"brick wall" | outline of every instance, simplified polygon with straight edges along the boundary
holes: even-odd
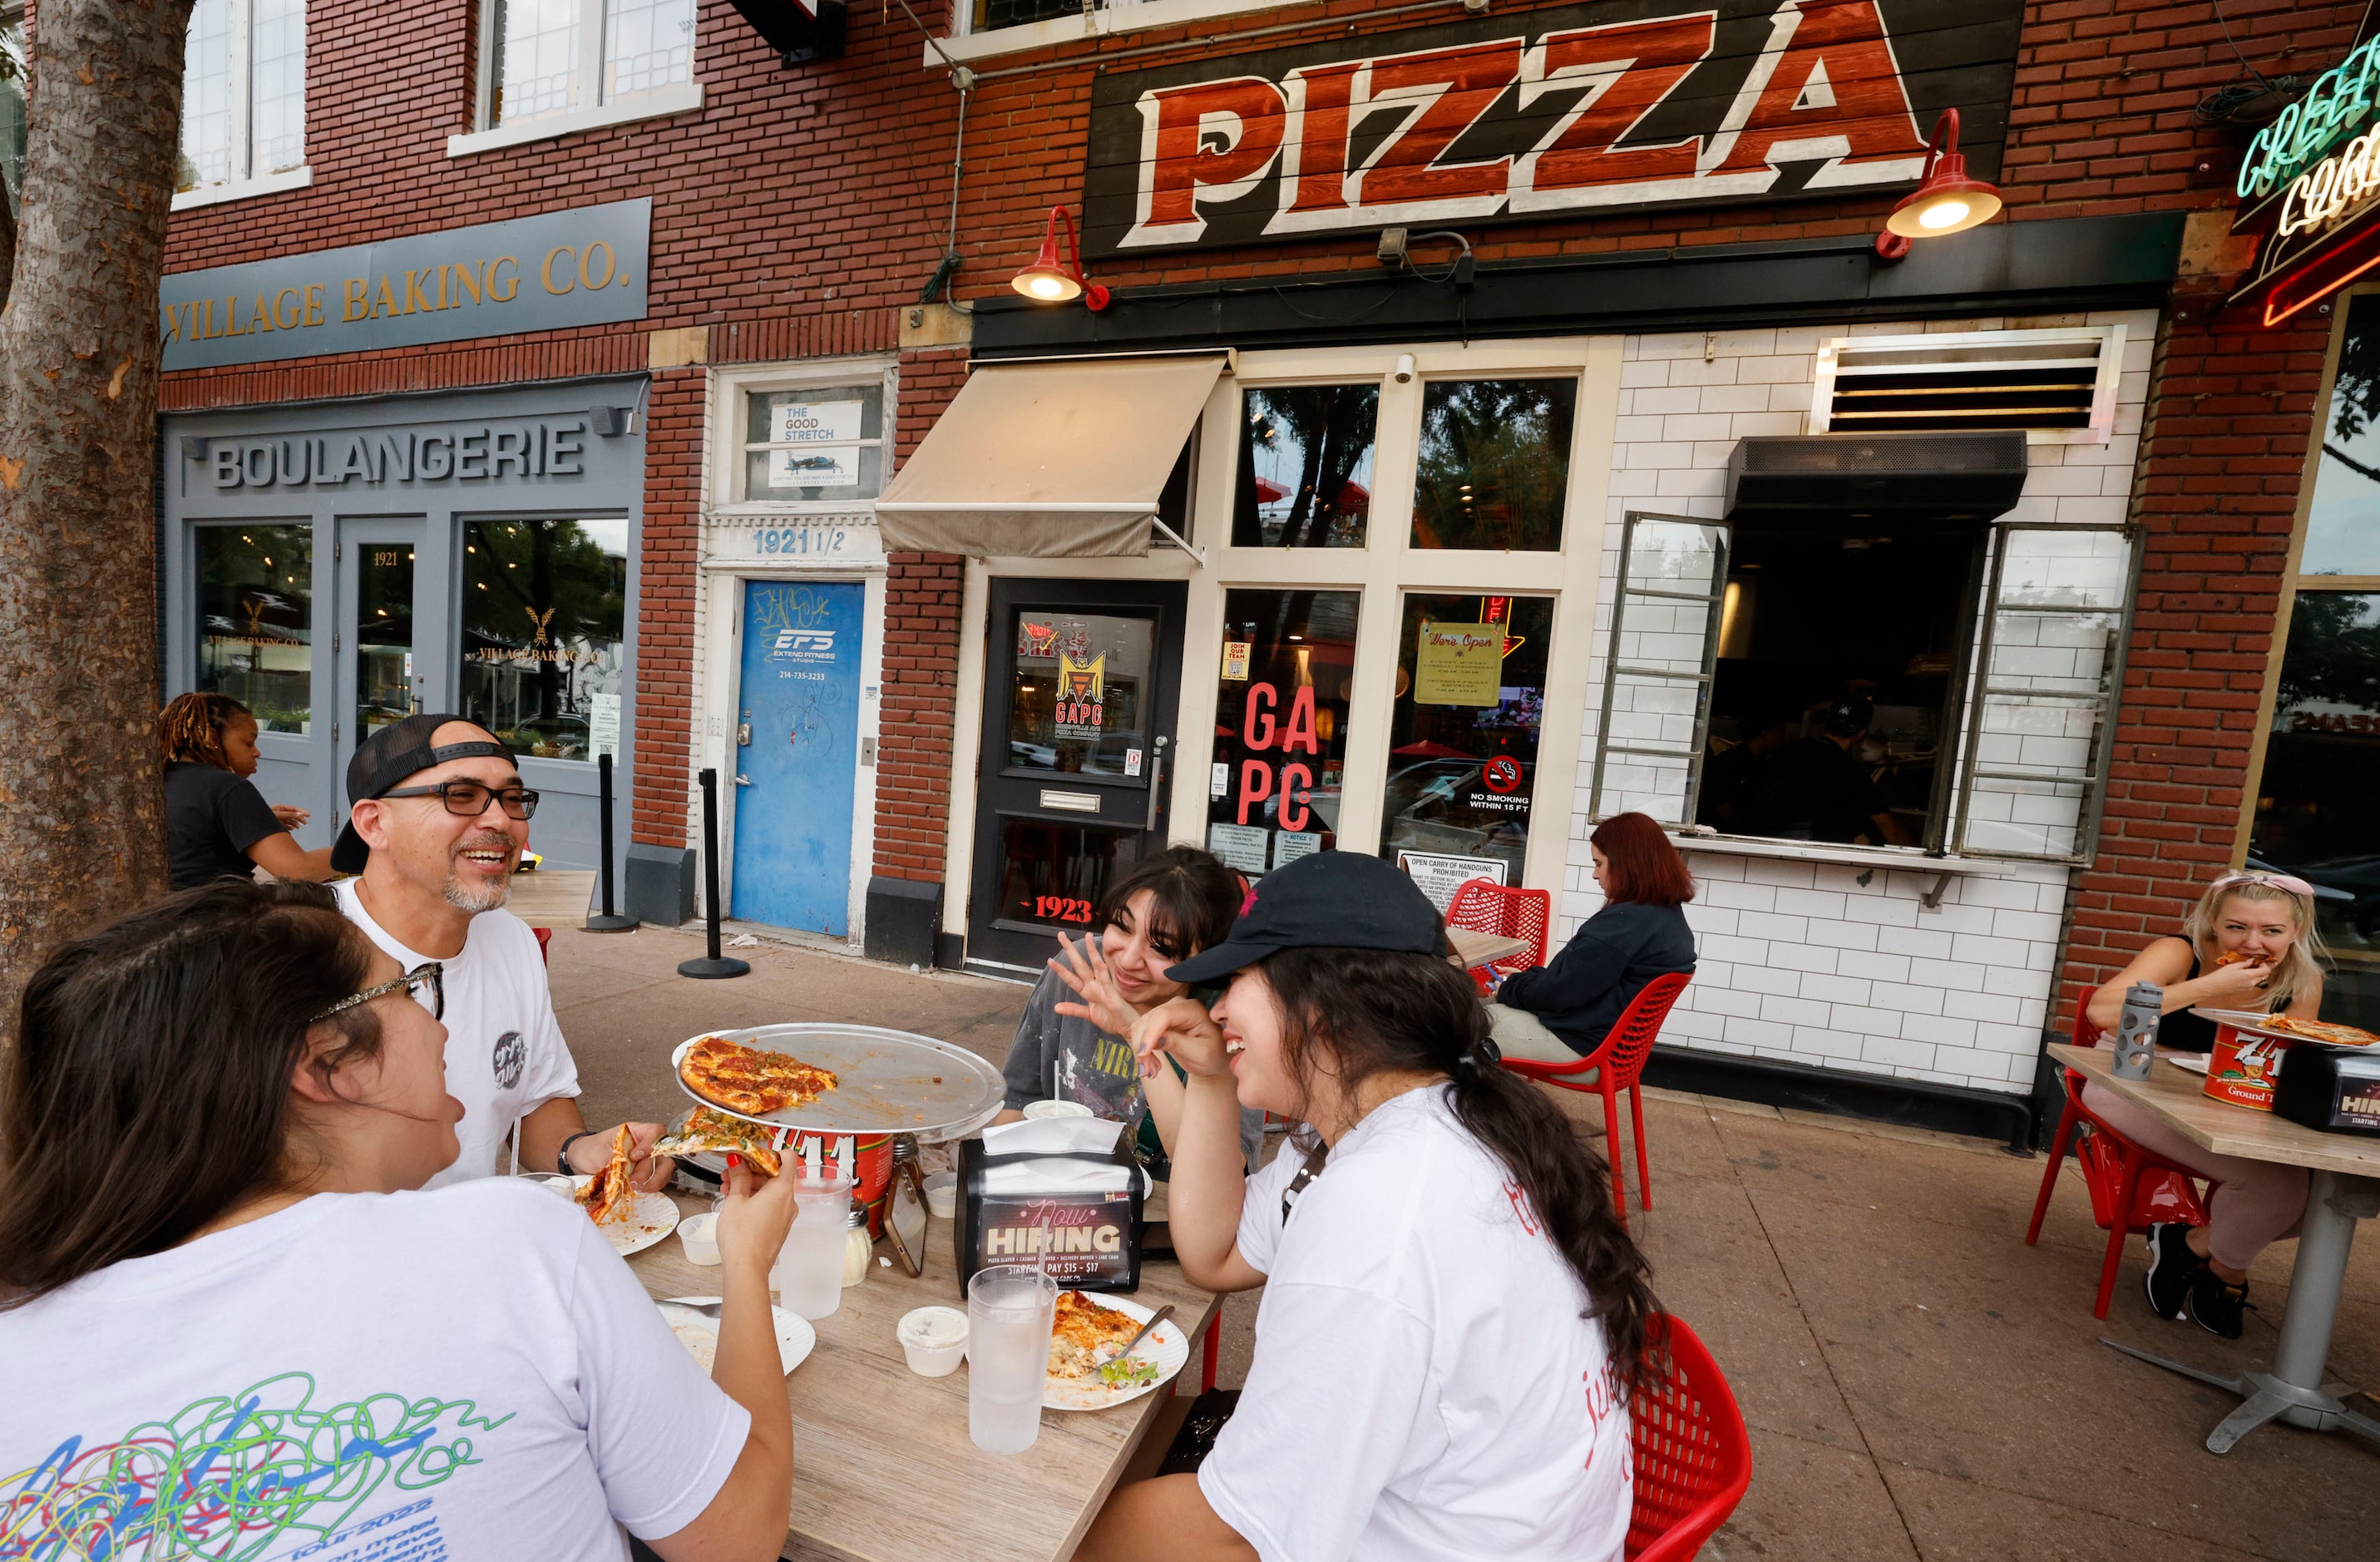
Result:
[[[957,555],[894,554],[888,569],[882,722],[878,784],[876,871],[880,875],[922,881],[941,881],[949,821],[950,770],[953,763],[959,623],[965,564]],[[905,461],[964,383],[967,369],[965,350],[906,352],[900,364],[899,458]]]

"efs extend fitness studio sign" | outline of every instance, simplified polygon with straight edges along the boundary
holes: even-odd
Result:
[[[1099,78],[1093,89],[1086,185],[1086,247],[1104,253],[1277,240],[1332,232],[1651,207],[1857,193],[1914,184],[1923,173],[1928,130],[1940,108],[1961,109],[1971,165],[1985,179],[1997,175],[2011,86],[2022,0],[1621,0],[1539,10]]]

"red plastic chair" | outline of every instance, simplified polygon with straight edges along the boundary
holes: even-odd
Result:
[[[550,946],[552,930],[549,927],[537,927],[532,929],[540,947],[541,961],[550,964]]]
[[[1642,990],[1614,1023],[1599,1048],[1572,1064],[1556,1064],[1510,1057],[1502,1059],[1504,1068],[1537,1081],[1602,1096],[1615,1203],[1624,1229],[1626,1224],[1624,1182],[1617,1122],[1617,1096],[1622,1090],[1629,1093],[1640,1184],[1640,1206],[1650,1211],[1649,1177],[1639,1083],[1644,1066],[1666,1017],[1692,978],[1688,972],[1658,976]],[[1595,1079],[1581,1082],[1591,1070]]]
[[[1551,897],[1548,891],[1506,887],[1485,878],[1473,878],[1459,885],[1446,914],[1446,925],[1502,936],[1529,939],[1532,949],[1473,970],[1473,979],[1484,995],[1490,989],[1483,971],[1492,970],[1505,976],[1544,964],[1551,913]]]
[[[2204,1225],[2209,1220],[2205,1206],[2219,1183],[2131,1142],[2083,1104],[2082,1097],[2087,1076],[2070,1067],[2062,1072],[2066,1100],[2025,1240],[2035,1246],[2070,1141],[2079,1131],[2087,1137],[2077,1152],[2093,1199],[2095,1224],[2109,1232],[2094,1311],[2095,1318],[2107,1317],[2126,1240],[2158,1220]],[[2073,1035],[2076,1046],[2095,1046],[2104,1031],[2090,1021],[2078,1002]],[[2203,1179],[2207,1184],[2203,1196],[2195,1185]]]
[[[1648,1348],[1648,1380],[1631,1399],[1633,1480],[1632,1516],[1623,1551],[1630,1562],[1690,1562],[1705,1541],[1729,1518],[1750,1485],[1752,1460],[1746,1426],[1729,1385],[1700,1338],[1681,1319],[1657,1317]]]

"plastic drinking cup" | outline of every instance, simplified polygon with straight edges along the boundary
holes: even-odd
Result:
[[[1058,1288],[1057,1282],[1029,1267],[1009,1265],[980,1269],[968,1282],[969,1432],[976,1446],[994,1454],[1018,1454],[1029,1449],[1038,1439]]]
[[[833,1314],[842,1303],[847,1222],[853,1182],[846,1178],[802,1178],[789,1168],[785,1175],[796,1175],[795,1189],[797,1215],[770,1271],[770,1287],[779,1294],[780,1304],[807,1320],[816,1321]]]

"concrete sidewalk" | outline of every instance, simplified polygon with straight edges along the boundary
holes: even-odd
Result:
[[[1700,1332],[1728,1375],[1752,1430],[1756,1470],[1749,1495],[1704,1556],[1987,1562],[2140,1557],[2145,1562],[2380,1557],[2380,1451],[2351,1438],[2272,1426],[2217,1459],[2202,1444],[2234,1400],[2106,1349],[2102,1334],[2222,1372],[2268,1364],[2294,1245],[2278,1245],[2254,1271],[2248,1337],[2235,1345],[2147,1314],[2137,1252],[2127,1261],[2108,1320],[2090,1316],[2104,1238],[2070,1161],[2038,1249],[2022,1241],[2046,1161],[2008,1156],[1996,1143],[1648,1092],[1645,1108],[1656,1209],[1630,1212],[1664,1304]],[[701,944],[685,933],[651,928],[611,937],[557,931],[551,963],[556,1007],[578,1059],[590,1122],[664,1116],[683,1103],[665,1062],[674,1043],[703,1029],[795,1019],[841,1019],[922,1031],[1003,1060],[1026,989],[946,972],[917,973],[774,941],[731,951],[754,964],[747,978],[697,983],[674,972]],[[2380,1247],[2368,1239],[2352,1262],[2331,1359],[2333,1375],[2380,1389]],[[1235,1297],[1225,1307],[1223,1382],[1240,1382],[1250,1352],[1253,1297]],[[1559,1098],[1585,1125],[1599,1121],[1600,1103],[1565,1091]]]

